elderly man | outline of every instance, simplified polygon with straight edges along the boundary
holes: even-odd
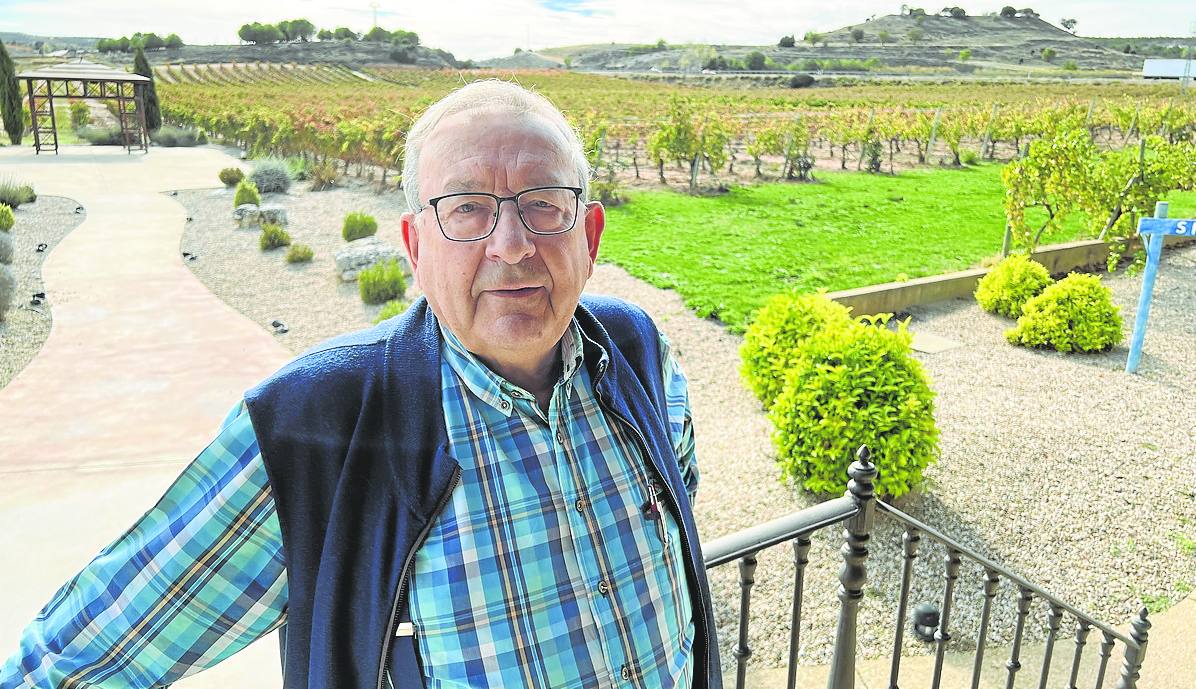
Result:
[[[217,663],[281,624],[285,687],[331,689],[552,687],[719,688],[721,681],[708,588],[691,507],[698,480],[685,379],[652,321],[640,310],[613,299],[581,298],[605,226],[602,206],[585,198],[589,169],[576,133],[549,101],[512,84],[490,81],[467,85],[432,106],[413,126],[407,139],[404,175],[409,211],[402,216],[402,237],[418,283],[426,295],[403,314],[372,329],[337,338],[304,354],[247,393],[209,444],[150,512],[61,589],[23,635],[20,649],[0,670],[0,687],[160,687]]]

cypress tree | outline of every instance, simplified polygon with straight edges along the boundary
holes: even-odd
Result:
[[[11,143],[18,146],[21,142],[24,128],[20,89],[16,74],[15,66],[2,42],[0,42],[0,116]]]
[[[154,75],[141,47],[136,50],[134,61],[134,73],[147,77],[151,80],[145,87],[144,107],[146,127],[151,131],[157,131],[162,125],[160,107],[154,83]]]

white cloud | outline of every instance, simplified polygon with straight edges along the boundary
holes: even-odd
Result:
[[[462,58],[484,58],[510,54],[515,47],[536,48],[585,43],[670,41],[760,45],[774,43],[783,33],[801,35],[808,30],[828,30],[898,10],[901,3],[873,0],[841,0],[835,3],[786,0],[752,0],[736,3],[702,0],[552,0],[549,6],[572,5],[583,11],[552,11],[536,0],[466,0],[401,3],[394,0],[379,0],[379,24],[389,28],[404,28],[418,32],[426,45],[448,49]],[[272,22],[287,18],[306,17],[321,27],[349,26],[363,32],[373,23],[368,0],[327,2],[264,0],[249,5],[241,0],[217,0],[147,3],[143,0],[0,0],[0,30],[53,35],[117,36],[138,31],[176,32],[188,43],[233,43],[240,24],[253,21]],[[1187,35],[1196,15],[1190,3],[1172,0],[1133,3],[1110,0],[1042,0],[1031,3],[1045,19],[1056,23],[1064,17],[1078,18],[1081,35]],[[962,4],[975,14],[998,9],[1002,3],[980,5]]]

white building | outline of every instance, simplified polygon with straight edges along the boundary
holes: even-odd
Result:
[[[1159,79],[1180,79],[1196,77],[1196,63],[1190,59],[1146,59],[1143,68],[1143,77]]]

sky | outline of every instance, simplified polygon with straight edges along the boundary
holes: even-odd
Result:
[[[387,0],[334,0],[325,3],[308,0],[211,0],[179,2],[164,0],[0,0],[0,30],[44,35],[117,37],[137,32],[178,33],[186,43],[235,43],[237,27],[249,21],[271,22],[304,16],[320,27],[347,26],[362,33],[372,27],[376,4],[377,23],[387,29],[401,28],[418,32],[424,45],[451,50],[459,59],[483,59],[511,54],[515,48],[533,49],[586,43],[667,41],[757,45],[775,44],[781,35],[829,30],[861,22],[871,16],[898,13],[902,4],[872,0],[741,0],[737,2],[701,0],[449,0],[414,2]],[[1077,33],[1092,36],[1191,36],[1196,16],[1194,0],[1037,0],[1030,5],[1046,20],[1056,24],[1065,17],[1078,19]],[[959,4],[972,15],[998,10],[1005,3]],[[915,3],[932,12],[942,7]]]

